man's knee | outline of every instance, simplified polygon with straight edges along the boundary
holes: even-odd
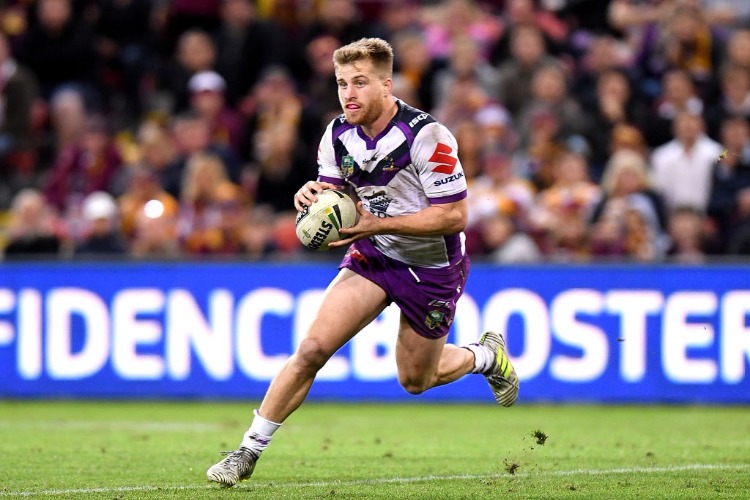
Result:
[[[432,387],[431,379],[426,377],[405,375],[403,376],[399,376],[399,384],[403,387],[406,392],[413,395],[417,395],[421,394]]]
[[[305,338],[300,344],[296,352],[296,360],[301,369],[314,371],[316,372],[322,368],[328,360],[332,354],[325,350],[318,339],[310,338]]]

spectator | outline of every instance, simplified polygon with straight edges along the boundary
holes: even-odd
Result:
[[[558,54],[566,44],[568,31],[565,23],[548,10],[539,8],[536,0],[508,0],[502,15],[503,27],[503,32],[501,37],[493,48],[490,59],[493,64],[497,64],[507,59],[513,52],[512,46],[514,42],[511,40],[515,37],[516,29],[531,26],[535,28],[543,38],[544,51],[553,54]]]
[[[527,180],[514,176],[512,166],[512,159],[508,154],[501,151],[489,151],[484,154],[482,165],[482,173],[469,185],[468,194],[468,200],[470,208],[468,226],[469,230],[485,218],[497,213],[504,213],[510,215],[522,230],[526,228],[528,212],[532,205],[535,193],[533,187]]]
[[[241,180],[243,166],[240,157],[230,149],[213,140],[211,134],[211,126],[206,119],[192,112],[187,112],[175,116],[172,120],[171,127],[173,140],[176,147],[175,160],[160,174],[160,182],[167,192],[176,198],[181,198],[180,192],[182,185],[182,181],[188,160],[197,153],[206,153],[219,157],[231,181],[239,184]]]
[[[498,19],[492,15],[476,0],[445,0],[436,6],[426,24],[424,31],[431,58],[438,59],[444,59],[449,58],[457,38],[469,37],[474,43],[477,48],[480,60],[488,61],[491,48],[496,44],[502,32],[502,25]]]
[[[531,87],[532,78],[538,68],[554,63],[555,59],[547,53],[541,31],[533,25],[522,25],[514,29],[510,41],[510,56],[501,63],[498,68],[500,75],[500,101],[508,110],[515,119],[520,111],[527,107],[532,98]]]
[[[0,104],[0,175],[0,207],[7,206],[7,198],[13,193],[4,191],[22,178],[30,176],[36,160],[36,140],[33,119],[33,111],[37,98],[37,80],[27,68],[18,64],[12,56],[7,36],[0,34]]]
[[[592,177],[596,179],[600,178],[605,164],[611,152],[611,141],[615,127],[621,124],[630,124],[638,128],[645,126],[648,110],[633,93],[630,81],[626,74],[619,70],[608,70],[600,73],[597,80],[593,100],[593,106],[589,110],[589,114],[592,118],[592,125],[587,132],[590,139],[592,154],[591,160],[592,166]]]
[[[227,193],[236,192],[239,200],[240,187],[229,180],[220,157],[204,153],[196,153],[190,157],[187,163],[182,185],[177,230],[182,249],[189,254],[212,254],[221,253],[226,243],[221,226],[222,216],[221,205],[227,198]]]
[[[291,124],[278,124],[271,128],[259,131],[254,138],[256,155],[254,165],[256,178],[255,183],[254,197],[256,205],[263,205],[269,207],[277,213],[293,210],[292,202],[296,191],[307,179],[314,178],[317,172],[316,165],[309,160],[308,154],[297,139],[297,129]]]
[[[44,191],[48,201],[61,212],[75,218],[84,197],[96,191],[109,191],[122,166],[122,158],[110,135],[109,126],[103,118],[95,116],[88,119],[81,139],[60,151],[51,169]],[[67,222],[77,226],[77,221],[71,219]]]
[[[750,126],[746,120],[736,117],[727,119],[722,125],[721,132],[722,143],[726,149],[726,155],[713,167],[713,176],[708,207],[708,215],[716,226],[719,236],[719,241],[728,242],[731,225],[736,221],[738,210],[739,196],[742,191],[750,188]]]
[[[54,153],[61,151],[79,142],[86,128],[86,124],[89,118],[83,95],[78,91],[71,88],[66,88],[54,93],[49,102],[49,117],[51,129],[51,136],[46,147]]]
[[[121,217],[121,230],[125,238],[130,241],[136,236],[136,222],[138,215],[142,213],[147,203],[156,201],[159,205],[151,204],[160,207],[160,215],[175,219],[178,213],[179,205],[176,199],[166,192],[158,182],[158,178],[154,170],[145,164],[136,164],[128,166],[128,176],[127,187],[123,194],[118,198],[118,204]]]
[[[414,102],[408,104],[424,109],[432,110],[435,106],[434,91],[434,81],[436,73],[446,65],[446,61],[442,59],[437,60],[430,57],[427,42],[423,34],[419,31],[408,31],[396,35],[394,41],[394,51],[396,55],[395,66],[396,71],[395,76],[400,77],[417,97]]]
[[[82,215],[88,226],[82,239],[75,249],[75,257],[109,256],[125,254],[125,248],[119,229],[117,204],[114,198],[108,193],[102,191],[98,191],[88,195],[83,201],[82,208]]]
[[[198,115],[204,118],[211,129],[211,138],[213,143],[224,148],[230,149],[238,156],[242,148],[242,140],[244,136],[244,117],[238,112],[227,105],[224,95],[226,88],[226,82],[219,74],[213,71],[203,71],[192,76],[188,84],[191,109]]]
[[[8,243],[4,250],[5,260],[11,260],[46,257],[48,258],[57,256],[61,250],[62,240],[59,234],[59,222],[54,214],[54,210],[47,204],[43,196],[39,191],[30,188],[22,190],[16,194],[11,203],[10,220],[8,227]]]
[[[554,64],[538,67],[532,78],[531,85],[531,97],[527,104],[520,112],[516,121],[521,135],[522,144],[530,144],[530,137],[533,127],[532,118],[538,110],[543,108],[549,113],[553,113],[559,123],[559,130],[567,139],[573,136],[585,137],[590,132],[591,124],[578,102],[571,97],[568,91],[568,81],[566,75],[561,67]]]
[[[724,58],[724,64],[729,65],[738,66],[750,71],[750,28],[745,27],[734,30],[729,34],[726,46]]]
[[[288,72],[282,68],[271,68],[263,76],[254,89],[252,98],[246,102],[247,106],[243,110],[248,117],[245,141],[249,148],[244,157],[249,159],[258,158],[257,153],[254,149],[256,142],[255,136],[258,132],[271,131],[276,127],[293,127],[300,147],[314,157],[321,132],[321,124],[320,117],[311,106],[306,103],[301,95],[296,91],[294,82]]]
[[[258,15],[254,0],[222,0],[220,13],[221,23],[214,35],[217,56],[214,69],[227,81],[226,94],[228,105],[233,106],[238,104],[239,100],[249,94],[266,68],[284,63],[287,57],[284,51],[285,45],[281,28],[274,20],[262,18]]]
[[[561,155],[554,165],[554,183],[537,194],[534,204],[530,211],[530,222],[533,232],[543,235],[551,234],[564,225],[571,223],[571,218],[574,214],[580,217],[585,226],[586,221],[594,206],[600,199],[602,195],[600,187],[589,180],[587,161],[581,154],[569,151]]]
[[[327,124],[342,112],[338,99],[337,86],[334,72],[333,53],[342,43],[330,35],[323,35],[310,41],[305,49],[307,61],[311,69],[312,75],[310,79],[304,87],[303,93],[308,102],[311,115],[317,117],[318,125],[315,129],[319,135],[323,133]]]
[[[494,68],[480,57],[479,48],[474,40],[468,36],[455,35],[452,41],[447,67],[437,71],[434,78],[434,104],[437,109],[445,108],[445,99],[449,98],[449,89],[460,82],[462,87],[473,86],[479,90],[490,99],[499,94],[499,74]]]
[[[707,136],[704,130],[704,122],[702,117],[683,112],[675,117],[674,126],[675,139],[655,149],[650,157],[653,171],[653,187],[660,192],[669,208],[676,208],[680,206],[688,206],[705,213],[709,199],[714,166],[723,150],[721,145]]]
[[[535,241],[525,232],[518,230],[512,217],[506,213],[497,212],[482,218],[479,224],[484,256],[491,262],[504,264],[527,263],[539,262],[543,257]]]
[[[682,70],[677,69],[664,73],[662,91],[654,104],[654,108],[647,118],[644,134],[650,147],[660,146],[673,139],[673,120],[679,113],[687,113],[695,115],[702,115],[707,110],[704,101],[697,93],[694,85],[688,74]]]
[[[736,256],[741,255],[745,256],[750,255],[750,188],[746,188],[741,190],[737,193],[735,217],[731,225],[728,238],[727,253]]]
[[[216,61],[216,48],[212,39],[206,32],[198,29],[189,29],[179,36],[174,54],[163,63],[157,77],[156,91],[150,98],[152,111],[156,111],[169,114],[183,112],[189,108],[189,91],[188,82],[192,76],[203,71],[212,71]]]
[[[36,21],[22,39],[17,53],[18,61],[29,67],[39,81],[41,92],[44,97],[48,98],[63,85],[74,86],[86,95],[87,100],[95,103],[98,99],[99,82],[97,75],[100,62],[95,51],[95,41],[94,32],[87,23],[81,21],[74,16],[70,0],[39,0],[36,4]]]
[[[677,262],[689,264],[699,264],[704,262],[707,256],[706,245],[707,237],[705,233],[706,220],[704,214],[690,207],[679,207],[669,212],[668,225],[670,244],[667,254],[669,258]]]
[[[621,257],[638,258],[642,260],[654,260],[661,257],[665,249],[664,232],[666,228],[666,210],[661,196],[651,188],[648,178],[647,164],[642,156],[634,151],[623,150],[614,154],[608,162],[601,183],[603,195],[599,202],[594,206],[589,222],[592,255],[598,257]]]
[[[694,6],[683,4],[678,4],[665,27],[665,39],[661,50],[667,67],[683,69],[698,86],[698,94],[705,98],[711,87],[714,74],[718,72],[722,55],[724,51],[722,40],[706,21],[705,11],[698,5]]]
[[[157,200],[151,200],[140,210],[135,214],[134,237],[130,245],[129,254],[135,258],[144,259],[175,259],[181,256],[177,235],[175,217],[166,212],[163,205]]]
[[[586,108],[592,108],[596,104],[594,99],[597,94],[597,89],[603,74],[613,72],[620,72],[624,78],[628,78],[627,69],[631,62],[629,59],[631,56],[628,50],[614,37],[610,35],[599,35],[593,37],[588,43],[576,69],[573,87],[573,92],[577,100]]]
[[[709,106],[705,114],[709,136],[719,141],[721,134],[720,130],[722,122],[729,117],[740,117],[750,122],[750,69],[732,65],[723,66],[720,77],[721,92],[713,105]]]

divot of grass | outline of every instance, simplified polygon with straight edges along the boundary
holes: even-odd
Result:
[[[542,431],[540,430],[535,430],[532,434],[535,440],[538,445],[544,445],[547,439],[548,439],[548,435]]]
[[[520,466],[517,462],[508,460],[504,460],[504,467],[506,471],[507,472],[512,475],[516,475],[515,474],[520,467]]]

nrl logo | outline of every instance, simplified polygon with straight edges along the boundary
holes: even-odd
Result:
[[[354,172],[354,161],[352,155],[345,155],[342,159],[342,163],[341,168],[343,175],[348,178],[352,176]]]
[[[438,310],[432,310],[426,315],[425,322],[426,326],[430,329],[434,329],[438,327],[443,322],[445,317],[444,313]]]

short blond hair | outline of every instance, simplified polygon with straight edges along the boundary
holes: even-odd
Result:
[[[334,65],[337,68],[341,66],[361,61],[371,61],[377,73],[384,79],[391,78],[393,73],[393,65],[394,55],[392,46],[385,40],[378,38],[364,38],[341,47],[334,51],[333,56]]]

